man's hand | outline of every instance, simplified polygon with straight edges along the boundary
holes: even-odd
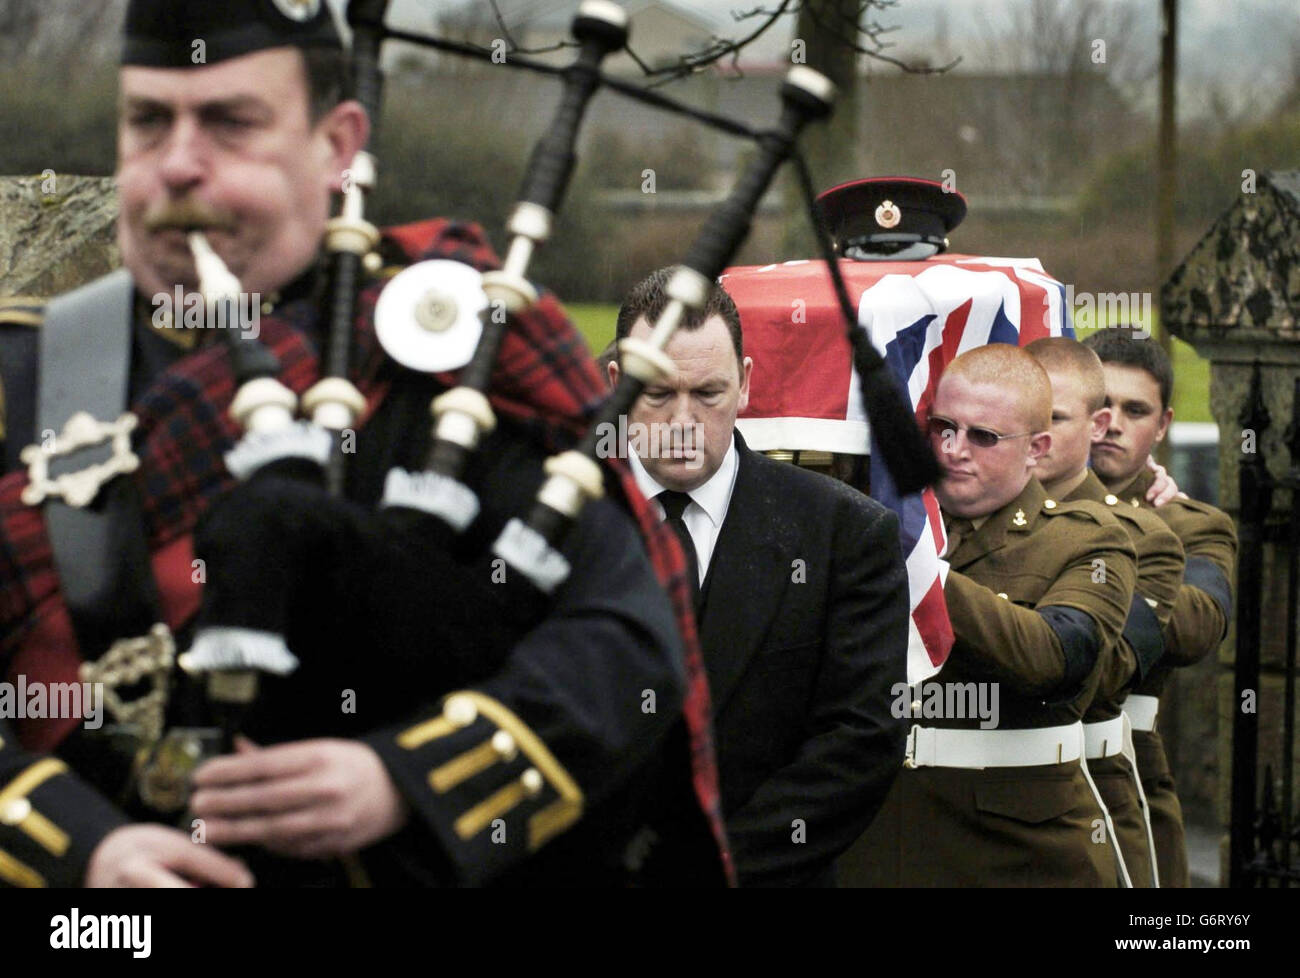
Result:
[[[192,812],[204,821],[207,841],[219,845],[258,844],[280,854],[303,859],[328,858],[353,853],[394,833],[405,824],[409,812],[376,753],[366,745],[347,740],[315,739],[261,748],[244,739],[237,742],[237,754],[207,761],[195,773]]]
[[[1182,498],[1188,498],[1187,494],[1180,491],[1177,485],[1164,467],[1156,462],[1153,457],[1149,456],[1147,465],[1155,473],[1155,477],[1146,495],[1147,501],[1157,508],[1177,497]]]
[[[86,887],[159,887],[180,888],[201,885],[241,888],[253,887],[254,879],[243,863],[207,845],[193,842],[184,832],[158,824],[133,824],[116,829],[103,838],[91,855],[85,881]]]

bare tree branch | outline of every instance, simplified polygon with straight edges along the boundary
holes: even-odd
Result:
[[[833,17],[824,22],[818,15],[816,0],[773,0],[769,2],[758,2],[730,12],[733,23],[746,26],[743,34],[731,38],[715,33],[698,49],[679,54],[667,63],[653,63],[630,45],[624,50],[653,88],[693,75],[711,66],[724,67],[729,74],[742,75],[740,60],[743,52],[766,35],[781,21],[807,12],[813,15],[823,36],[860,56],[894,66],[905,72],[920,74],[944,73],[960,62],[960,57],[940,66],[911,62],[887,53],[893,45],[885,37],[899,29],[897,25],[883,25],[877,15],[898,6],[900,0],[859,0],[835,7]],[[490,0],[485,8],[478,8],[481,13],[480,27],[494,31],[505,42],[508,53],[529,55],[546,53],[577,46],[576,42],[566,39],[539,46],[525,46],[517,40],[527,23],[516,22],[513,30],[507,25],[500,0]]]
[[[774,10],[758,6],[743,16],[732,15],[737,22],[755,16],[761,16],[767,18],[749,33],[740,39],[727,39],[714,35],[707,47],[699,51],[682,55],[674,65],[658,69],[647,69],[641,59],[634,58],[648,77],[659,77],[656,86],[690,75],[725,58],[730,58],[733,69],[739,74],[738,60],[741,50],[761,37],[780,19],[788,14],[797,12],[797,0],[782,0]]]

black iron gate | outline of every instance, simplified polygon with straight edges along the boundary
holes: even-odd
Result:
[[[1280,480],[1269,474],[1262,449],[1262,433],[1272,422],[1262,398],[1259,363],[1255,363],[1250,392],[1239,419],[1244,430],[1255,432],[1255,452],[1244,453],[1239,470],[1240,499],[1237,630],[1236,634],[1229,887],[1284,886],[1300,881],[1300,834],[1294,806],[1295,687],[1297,656],[1297,604],[1300,599],[1300,377],[1295,380],[1291,422],[1283,436],[1291,459],[1288,475]],[[1261,686],[1261,610],[1265,589],[1274,591],[1285,586],[1287,598],[1281,755],[1276,757],[1273,745],[1267,745],[1271,761],[1265,763],[1262,790],[1259,781],[1259,719],[1263,701]],[[1264,547],[1276,543],[1286,566],[1284,578],[1263,580]],[[1290,491],[1290,511],[1284,522],[1269,524],[1274,492],[1279,489]],[[1246,710],[1244,694],[1253,691],[1255,710]],[[1274,762],[1280,767],[1280,777],[1275,773]]]

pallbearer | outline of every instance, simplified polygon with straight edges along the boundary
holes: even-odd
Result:
[[[950,363],[940,380],[928,419],[929,436],[946,474],[935,489],[946,518],[948,571],[944,591],[956,639],[949,658],[932,681],[978,691],[968,684],[998,684],[997,716],[922,716],[921,691],[913,701],[905,764],[875,822],[840,862],[841,884],[879,886],[1114,886],[1118,876],[1102,809],[1085,772],[1082,715],[1099,682],[1099,668],[1122,632],[1135,582],[1134,552],[1125,532],[1105,507],[1088,502],[1060,502],[1050,497],[1032,474],[1050,445],[1051,393],[1047,377],[1031,356],[1017,347],[996,343],[969,351]]]
[[[1128,532],[1137,556],[1137,583],[1123,635],[1104,664],[1097,692],[1084,717],[1089,768],[1110,814],[1133,886],[1159,885],[1147,798],[1138,775],[1130,720],[1122,712],[1123,699],[1157,667],[1165,651],[1164,632],[1171,617],[1183,574],[1183,550],[1175,534],[1151,510],[1122,504],[1116,495],[1108,492],[1088,465],[1090,447],[1106,435],[1113,409],[1106,406],[1105,377],[1095,353],[1076,341],[1065,337],[1038,340],[1025,348],[1045,369],[1053,387],[1052,448],[1040,460],[1037,477],[1049,495],[1063,501],[1086,499],[1108,506]]]
[[[1161,662],[1146,675],[1127,698],[1124,708],[1133,726],[1137,760],[1150,810],[1162,886],[1189,886],[1186,850],[1181,808],[1158,729],[1159,700],[1173,669],[1193,665],[1217,649],[1225,636],[1232,612],[1237,540],[1232,519],[1212,505],[1180,496],[1154,509],[1180,539],[1187,561],[1173,612],[1167,627],[1165,654]],[[1084,343],[1102,359],[1111,420],[1103,439],[1092,447],[1092,467],[1105,487],[1124,506],[1136,509],[1150,507],[1148,496],[1153,477],[1145,462],[1172,422],[1172,368],[1166,355],[1149,335],[1112,327],[1091,335]]]

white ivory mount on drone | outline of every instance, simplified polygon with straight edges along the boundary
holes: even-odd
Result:
[[[419,263],[398,274],[380,296],[376,309],[376,332],[386,352],[404,366],[428,372],[439,372],[463,368],[473,357],[482,337],[484,315],[511,317],[527,312],[538,302],[538,292],[524,276],[536,247],[551,235],[552,214],[536,204],[522,202],[517,204],[506,227],[512,238],[501,270],[481,273],[462,263],[440,259]],[[480,507],[476,494],[456,478],[430,470],[413,472],[394,467],[387,475],[382,505],[414,508],[436,515],[461,532],[476,518]],[[487,395],[463,383],[435,397],[430,404],[434,438],[473,451],[497,423]]]
[[[273,376],[257,376],[241,384],[230,405],[230,413],[246,434],[224,457],[227,469],[238,478],[246,478],[268,462],[287,457],[304,457],[325,465],[331,448],[329,433],[314,423],[294,420],[299,398]],[[191,231],[187,239],[194,256],[200,292],[209,308],[218,303],[236,301],[242,290],[241,284],[211,247],[201,231]],[[255,342],[232,336],[230,343]]]

